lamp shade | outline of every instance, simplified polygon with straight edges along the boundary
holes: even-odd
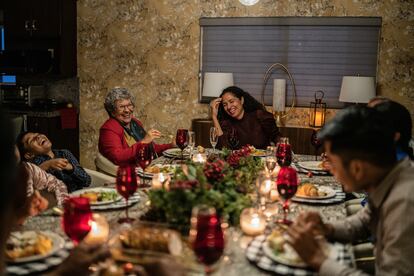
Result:
[[[202,96],[205,97],[217,97],[222,93],[223,89],[233,85],[233,73],[211,72],[206,72],[204,75],[204,79],[202,92]]]
[[[343,76],[342,83],[340,93],[339,101],[342,102],[363,103],[367,103],[372,98],[376,96],[375,82],[373,77],[349,76]]]

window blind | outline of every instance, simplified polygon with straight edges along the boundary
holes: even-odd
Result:
[[[346,75],[376,76],[379,38],[380,34],[381,18],[317,17],[288,17],[284,18],[274,17],[272,18],[200,18],[201,31],[200,72],[200,92],[204,72],[232,72],[234,76],[234,84],[247,91],[260,101],[264,75],[268,67],[272,64],[278,62],[287,66],[295,81],[297,94],[296,106],[307,107],[314,98],[314,91],[323,90],[325,94],[324,100],[330,108],[342,108],[345,104],[338,101],[342,78]],[[276,68],[270,77],[266,87],[264,100],[267,105],[272,105],[273,79],[282,78],[286,79],[287,87],[287,95],[286,106],[290,105],[292,101],[292,88],[287,75],[281,70]]]

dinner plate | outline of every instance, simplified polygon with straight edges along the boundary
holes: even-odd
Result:
[[[296,164],[304,169],[312,171],[326,171],[322,166],[322,161],[300,161]]]
[[[111,200],[107,200],[98,202],[90,202],[91,207],[92,206],[95,206],[111,204],[122,199],[122,197],[118,194],[117,193],[116,189],[112,188],[109,188],[97,187],[95,188],[88,188],[75,191],[70,194],[72,196],[80,196],[85,193],[116,193],[116,197],[115,198]]]
[[[8,264],[9,263],[23,263],[32,262],[44,259],[52,255],[64,247],[65,243],[65,242],[64,238],[55,233],[47,231],[40,231],[42,232],[38,232],[52,240],[52,247],[51,249],[48,253],[44,254],[40,254],[19,258],[13,260],[9,259],[7,259]],[[20,232],[13,232],[12,236],[13,235],[15,236],[17,235],[21,235],[28,232],[36,232],[34,231],[24,231]]]
[[[269,241],[265,241],[262,246],[263,251],[267,257],[281,264],[287,265],[289,266],[303,268],[307,267],[307,265],[302,261],[292,259],[286,252],[277,253],[271,248],[268,242]],[[298,254],[295,251],[294,254]],[[292,251],[294,250],[292,247]]]
[[[176,168],[180,166],[179,165],[171,164],[156,164],[148,167],[157,167],[160,169],[160,173],[164,172],[170,174],[168,175],[173,175],[175,171]],[[137,174],[140,176],[148,178],[152,178],[156,173],[152,173],[147,171],[143,171],[141,167],[138,167],[137,170]]]
[[[181,158],[181,156],[183,156],[183,158],[189,158],[190,155],[188,151],[184,150],[182,155],[182,153],[181,149],[177,148],[171,148],[164,151],[163,150],[163,155],[167,157],[174,158]]]
[[[326,193],[326,195],[322,196],[315,197],[299,195],[295,195],[294,198],[303,199],[316,200],[320,200],[332,198],[336,196],[336,191],[333,189],[329,187],[325,186],[317,186],[318,191],[320,191]]]

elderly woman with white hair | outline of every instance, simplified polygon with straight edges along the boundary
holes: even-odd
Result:
[[[138,150],[146,144],[153,144],[154,151],[158,154],[174,146],[173,144],[157,144],[153,143],[154,139],[161,138],[161,133],[155,129],[145,130],[142,123],[133,116],[134,107],[134,98],[126,88],[114,88],[107,94],[105,101],[104,106],[110,118],[104,123],[100,129],[99,146],[99,150],[101,154],[117,165],[128,163],[134,163]]]

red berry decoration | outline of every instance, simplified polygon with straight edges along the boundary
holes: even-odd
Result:
[[[313,177],[313,173],[309,171],[307,174],[308,177],[311,178]]]
[[[219,181],[223,179],[224,175],[223,171],[225,166],[225,162],[222,160],[217,160],[213,162],[207,162],[205,165],[203,170],[205,175],[209,181],[213,182],[214,181]]]

